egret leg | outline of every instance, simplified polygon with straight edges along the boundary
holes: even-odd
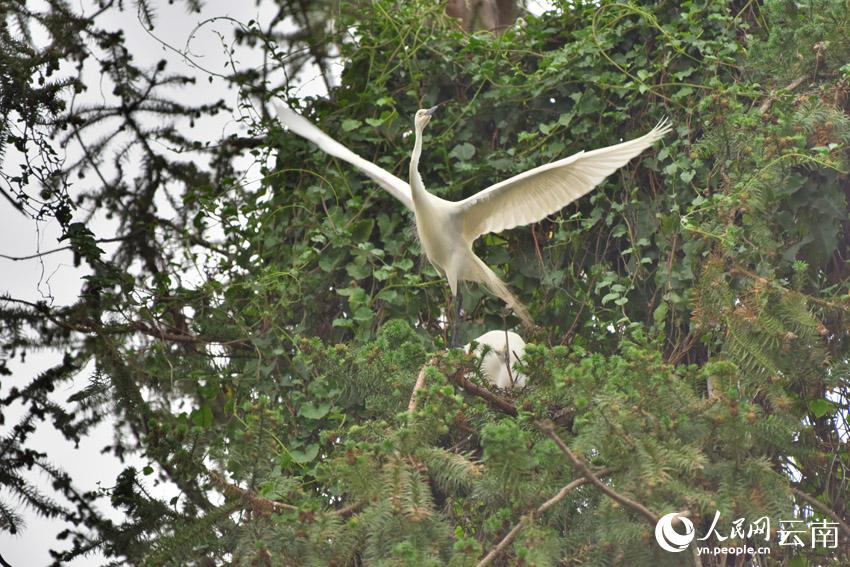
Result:
[[[454,298],[454,312],[452,324],[451,343],[451,348],[456,348],[460,346],[459,339],[459,331],[461,311],[462,301],[462,294],[460,290],[458,290],[457,294]]]

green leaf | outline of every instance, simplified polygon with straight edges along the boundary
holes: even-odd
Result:
[[[374,220],[370,219],[358,221],[351,230],[352,239],[359,242],[368,240],[374,228]]]
[[[319,267],[325,272],[330,272],[334,270],[337,266],[343,255],[341,252],[337,252],[329,251],[331,252],[326,252],[321,255],[318,262]]]
[[[358,120],[349,118],[343,120],[341,125],[343,130],[347,132],[354,130],[362,126],[362,122]]]
[[[619,299],[620,295],[619,293],[608,293],[602,298],[601,302],[603,305],[613,300]]]
[[[394,303],[399,299],[399,294],[397,290],[393,289],[385,289],[378,292],[377,298],[390,303]]]
[[[571,112],[561,114],[558,119],[559,124],[566,127],[570,125],[571,122],[575,115],[575,113],[571,111]]]
[[[475,155],[476,151],[475,147],[471,144],[465,141],[464,143],[456,145],[449,154],[450,157],[453,157],[461,161],[467,161]]]
[[[189,417],[196,426],[205,428],[211,426],[213,422],[213,414],[211,408],[205,405],[192,411]]]
[[[358,307],[353,315],[353,319],[357,321],[368,321],[372,319],[374,315],[372,311],[366,306]]]
[[[370,275],[372,271],[370,265],[362,261],[356,261],[351,263],[346,266],[346,271],[353,279],[358,280],[363,279]]]
[[[310,444],[302,450],[292,449],[289,452],[293,460],[294,461],[299,464],[303,464],[308,463],[314,460],[318,454],[319,448],[318,444]]]
[[[663,323],[667,316],[669,309],[666,303],[663,302],[657,306],[653,312],[653,319],[656,324],[660,324]]]
[[[299,413],[304,417],[315,420],[323,418],[329,413],[331,406],[331,402],[325,402],[317,405],[310,402],[308,402],[300,406]]]
[[[831,402],[825,399],[816,399],[808,402],[808,406],[810,410],[817,418],[823,417],[830,410],[832,406]]]

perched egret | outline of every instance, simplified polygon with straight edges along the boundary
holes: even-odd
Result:
[[[447,279],[453,296],[456,300],[459,280],[481,283],[513,309],[525,325],[532,326],[528,312],[496,274],[473,252],[472,244],[480,236],[536,222],[557,211],[590,191],[612,173],[658,140],[671,129],[665,119],[644,136],[615,145],[586,152],[582,151],[571,156],[527,171],[491,186],[466,199],[456,202],[448,201],[427,192],[418,170],[422,149],[422,133],[437,108],[419,109],[414,116],[415,141],[409,168],[410,184],[354,153],[289,108],[276,104],[279,121],[293,132],[311,141],[324,151],[355,166],[414,212],[417,230],[423,251],[439,273]]]
[[[493,330],[480,336],[464,347],[467,353],[471,352],[473,342],[478,344],[474,351],[479,357],[486,349],[481,365],[482,374],[488,382],[497,387],[505,389],[522,388],[526,385],[527,377],[514,368],[515,363],[525,354],[525,342],[519,335],[511,331]]]

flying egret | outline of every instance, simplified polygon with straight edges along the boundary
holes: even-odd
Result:
[[[488,382],[497,387],[507,389],[516,387],[521,388],[526,386],[527,377],[513,367],[517,361],[523,357],[525,350],[525,341],[516,333],[511,331],[493,330],[480,336],[464,347],[467,353],[471,352],[473,342],[478,345],[474,351],[478,357],[486,350],[481,365],[481,373]]]
[[[612,146],[591,151],[582,151],[563,159],[534,168],[491,186],[466,199],[456,202],[448,201],[427,192],[418,170],[422,149],[422,133],[437,108],[419,109],[414,116],[415,141],[409,168],[410,184],[354,153],[289,108],[275,103],[280,122],[295,133],[314,143],[326,153],[352,164],[414,212],[417,231],[423,251],[439,273],[448,280],[453,298],[456,302],[459,280],[481,283],[513,309],[524,324],[530,327],[532,323],[530,315],[501,279],[472,251],[473,242],[480,236],[536,222],[559,210],[590,191],[607,177],[662,137],[671,129],[665,118],[644,136]]]

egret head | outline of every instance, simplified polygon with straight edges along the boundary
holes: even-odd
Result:
[[[426,109],[421,109],[417,111],[414,118],[415,128],[421,132],[430,120],[435,111],[437,110],[439,105]]]

